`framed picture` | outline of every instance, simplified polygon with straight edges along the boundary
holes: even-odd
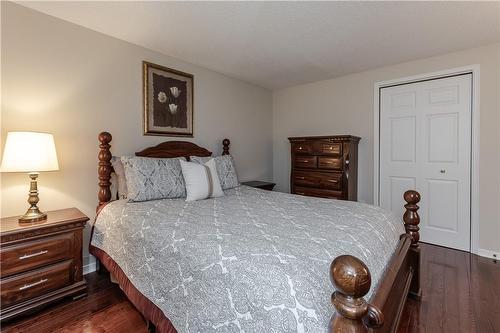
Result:
[[[193,83],[194,79],[193,75],[151,63],[143,61],[143,82],[144,104],[144,135],[180,136],[193,137]]]

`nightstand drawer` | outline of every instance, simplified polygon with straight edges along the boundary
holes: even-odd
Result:
[[[17,275],[0,280],[1,290],[1,299],[2,307],[6,307],[10,305],[24,301],[71,284],[72,282],[72,260],[67,260],[67,261],[49,266],[41,269]]]
[[[0,250],[1,272],[1,276],[4,277],[64,260],[72,258],[73,233],[66,233],[57,236],[44,238],[12,246],[4,247]]]

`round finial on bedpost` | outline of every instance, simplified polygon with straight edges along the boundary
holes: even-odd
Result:
[[[370,289],[371,283],[371,276],[367,267],[362,261],[355,257],[348,255],[343,255],[334,259],[330,267],[330,278],[336,290],[332,295],[331,299],[336,311],[330,321],[329,332],[357,332],[355,333],[367,332],[367,328],[363,324],[362,319],[368,312],[368,304],[363,297],[367,294]]]
[[[99,206],[98,204],[97,211],[104,204],[110,201],[111,197],[111,190],[110,192],[111,181],[110,183],[112,167],[110,162],[112,157],[110,150],[110,144],[112,137],[110,133],[106,132],[101,132],[98,136],[99,143],[98,164],[98,177],[99,181],[98,183],[99,187],[98,196]]]
[[[224,139],[222,143],[223,143],[223,150],[222,155],[229,155],[229,150],[230,140],[226,138],[227,139]]]
[[[109,141],[110,143],[112,139],[112,135],[108,132],[101,132],[100,134],[99,132],[98,139],[100,143],[101,141],[101,144],[109,144]]]
[[[409,190],[404,193],[403,198],[408,203],[404,206],[406,210],[403,216],[403,220],[405,225],[406,233],[412,237],[412,247],[418,247],[419,237],[419,228],[420,218],[418,212],[419,206],[417,205],[420,201],[421,198],[419,193],[413,190]]]

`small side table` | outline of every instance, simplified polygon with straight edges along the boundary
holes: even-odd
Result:
[[[274,188],[276,184],[271,182],[259,181],[249,181],[247,182],[242,182],[242,184],[248,186],[261,189],[266,190],[272,191]]]
[[[75,207],[47,212],[47,221],[30,224],[19,225],[17,217],[1,218],[0,243],[1,247],[0,256],[1,270],[0,288],[2,289],[1,298],[2,307],[0,311],[0,322],[18,315],[43,306],[56,300],[70,296],[75,299],[86,295],[86,283],[82,273],[82,263],[83,229],[89,218]]]

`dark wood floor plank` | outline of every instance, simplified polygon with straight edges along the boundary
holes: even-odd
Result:
[[[447,333],[451,332],[484,333],[500,332],[500,263],[463,252],[430,245],[422,244],[422,300],[418,302],[410,299],[406,303],[398,331],[400,333]],[[105,274],[91,273],[86,276],[88,283],[88,297],[74,301],[67,300],[48,307],[33,315],[20,318],[2,325],[2,332],[73,333],[77,332],[94,333],[132,332],[146,333],[147,329],[144,319],[128,300],[118,286],[109,282],[109,276]]]

